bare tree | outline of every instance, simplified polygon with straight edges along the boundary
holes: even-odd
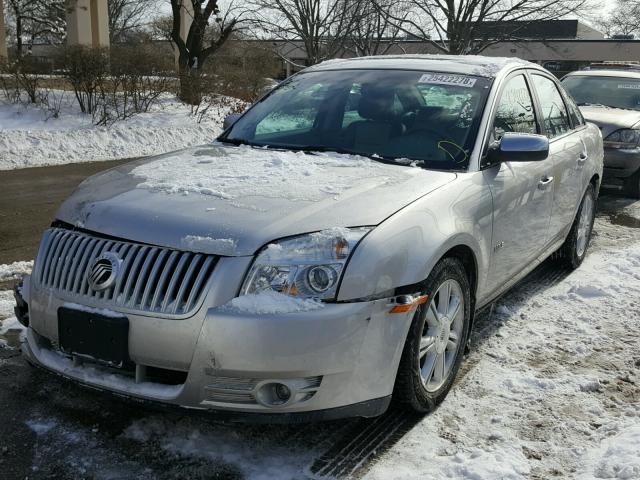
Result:
[[[404,3],[400,3],[393,0],[379,0],[377,4],[372,1],[363,1],[357,2],[356,20],[352,28],[345,48],[356,56],[384,55],[395,45],[404,33],[399,25],[406,20],[409,13]]]
[[[139,31],[145,29],[152,20],[154,11],[158,4],[158,0],[108,0],[109,22],[110,41],[113,43],[124,42],[131,34]]]
[[[24,43],[31,44],[37,39],[53,42],[60,42],[65,37],[65,0],[7,0],[7,19],[10,24],[15,35],[16,47],[18,56],[22,56],[24,48]]]
[[[231,5],[223,12],[220,7],[218,0],[171,0],[173,22],[171,32],[171,37],[178,50],[179,56],[178,60],[180,83],[180,96],[182,100],[193,105],[199,104],[201,99],[200,79],[203,66],[208,59],[221,48],[231,35],[239,29],[239,25],[243,13]],[[193,19],[185,40],[180,35],[181,16],[186,14],[182,5],[182,1],[191,3],[193,10]],[[214,24],[209,25],[212,19]]]
[[[518,39],[519,31],[535,20],[540,21],[558,19],[570,14],[576,14],[588,7],[591,0],[422,0],[398,0],[405,5],[404,11],[411,12],[408,16],[400,17],[392,12],[390,16],[399,28],[415,38],[430,42],[445,52],[453,54],[462,54],[479,53],[491,45],[500,41]],[[382,10],[386,6],[378,4]]]
[[[301,41],[306,53],[308,64],[315,64],[329,58],[334,58],[344,51],[346,43],[352,34],[361,12],[360,5],[369,0],[252,0],[255,11],[258,15],[254,15],[258,28],[271,38],[283,40],[294,45]]]
[[[614,8],[609,15],[597,23],[607,36],[611,37],[617,35],[622,35],[627,36],[640,34],[640,0],[618,0]]]

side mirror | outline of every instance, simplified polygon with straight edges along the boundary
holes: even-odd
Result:
[[[237,113],[233,113],[225,117],[223,124],[223,131],[225,131],[229,128],[240,118],[241,114]]]
[[[533,134],[506,132],[500,141],[491,146],[488,153],[489,159],[491,164],[506,162],[525,162],[546,160],[549,154],[549,141],[546,136]]]

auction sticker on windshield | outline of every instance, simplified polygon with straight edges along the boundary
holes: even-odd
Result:
[[[617,88],[620,89],[640,89],[640,83],[636,83],[638,84],[618,84]]]
[[[419,80],[419,83],[423,83],[447,85],[452,85],[466,87],[473,87],[477,79],[462,75],[459,75],[427,73],[422,75]]]

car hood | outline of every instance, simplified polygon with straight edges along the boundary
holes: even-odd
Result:
[[[173,248],[227,256],[252,255],[265,244],[279,238],[331,228],[376,225],[411,202],[456,178],[454,173],[427,170],[409,165],[392,165],[357,156],[328,153],[303,153],[214,143],[132,162],[96,175],[84,181],[58,211],[57,219],[83,229],[130,240]]]
[[[601,129],[604,139],[613,132],[620,129],[633,127],[640,122],[640,111],[594,106],[581,106],[580,109],[586,120],[595,124]]]

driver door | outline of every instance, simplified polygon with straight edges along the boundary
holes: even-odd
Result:
[[[549,158],[543,161],[521,162],[504,162],[498,165],[486,166],[483,175],[491,190],[493,198],[493,234],[491,264],[488,282],[488,291],[495,292],[510,282],[510,280],[538,257],[546,244],[553,201],[553,161]],[[537,119],[528,78],[524,73],[516,73],[504,82],[494,114],[493,128],[491,132],[490,142],[499,141],[505,132],[514,132],[535,134],[541,131]]]

